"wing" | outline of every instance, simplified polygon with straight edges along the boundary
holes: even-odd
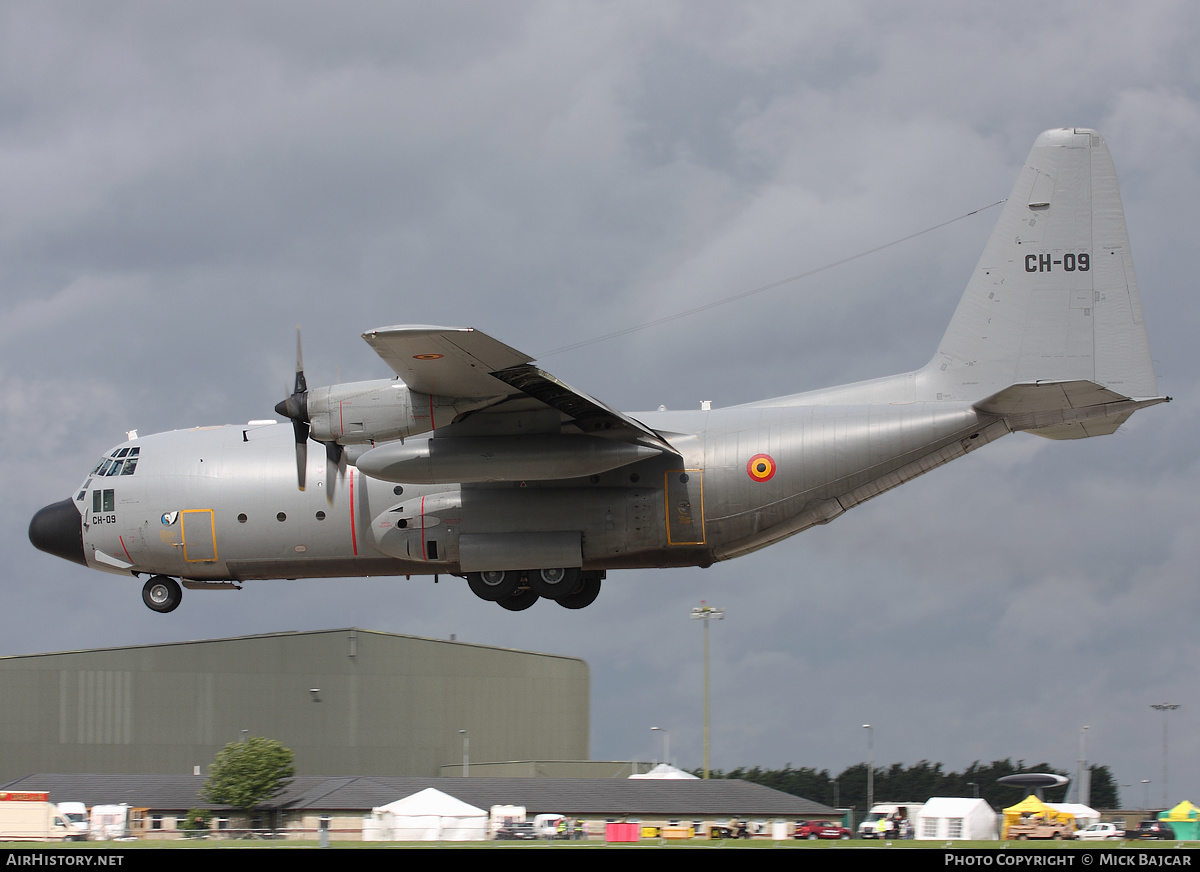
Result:
[[[483,416],[505,411],[507,406],[525,398],[535,400],[535,405],[552,409],[579,432],[617,440],[652,445],[670,453],[675,451],[659,434],[632,418],[571,387],[553,376],[531,365],[532,358],[473,328],[451,328],[428,326],[395,326],[368,331],[362,336],[410,389],[435,396],[455,398],[496,398],[496,402],[478,415]]]
[[[449,328],[429,326],[394,326],[369,331],[361,335],[409,389],[436,396],[455,397],[483,397],[512,395],[517,390],[494,378],[490,373],[530,362],[531,358],[472,328]]]

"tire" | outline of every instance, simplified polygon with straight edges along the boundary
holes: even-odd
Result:
[[[601,585],[601,572],[583,572],[581,576],[581,585],[575,593],[560,597],[555,601],[562,607],[570,609],[582,609],[593,603],[599,594]]]
[[[145,584],[142,591],[143,601],[148,608],[159,613],[169,613],[178,607],[182,598],[182,590],[178,583],[170,577],[159,575],[154,575]]]
[[[519,583],[519,573],[511,571],[497,570],[467,573],[466,578],[471,591],[480,598],[486,601],[496,602],[511,596],[516,590]]]
[[[505,598],[498,600],[497,603],[503,608],[510,611],[521,611],[529,608],[535,604],[540,598],[536,591],[528,588],[512,594]]]
[[[580,569],[574,568],[543,568],[527,570],[526,574],[527,582],[532,589],[539,595],[548,599],[558,600],[579,591],[581,587]]]

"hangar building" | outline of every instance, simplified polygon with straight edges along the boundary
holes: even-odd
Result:
[[[235,638],[0,658],[0,783],[35,772],[184,774],[206,769],[222,746],[248,735],[275,738],[294,751],[297,775],[362,775],[437,776],[443,766],[463,763],[463,730],[468,731],[470,758],[481,761],[584,761],[589,755],[589,669],[581,659],[349,628],[310,632],[287,632]]]

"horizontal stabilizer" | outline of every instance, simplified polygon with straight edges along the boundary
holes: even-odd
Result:
[[[1071,439],[1112,434],[1136,410],[1169,401],[1168,396],[1137,399],[1126,397],[1091,381],[1073,380],[1058,382],[1036,382],[1013,385],[975,404],[975,408],[982,413],[1003,418],[1011,430],[1023,430],[1051,439]]]

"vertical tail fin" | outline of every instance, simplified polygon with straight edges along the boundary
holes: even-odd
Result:
[[[1153,399],[1157,390],[1114,167],[1103,137],[1091,129],[1068,128],[1044,132],[1037,138],[937,352],[920,379],[930,398],[965,400],[999,410],[1007,407],[994,396],[1012,386],[1075,382],[1104,387],[1106,397]],[[1041,435],[1065,436],[1049,427]],[[1020,402],[1029,403],[1029,391],[1023,392]],[[1097,421],[1091,428],[1096,434],[1103,430]]]

